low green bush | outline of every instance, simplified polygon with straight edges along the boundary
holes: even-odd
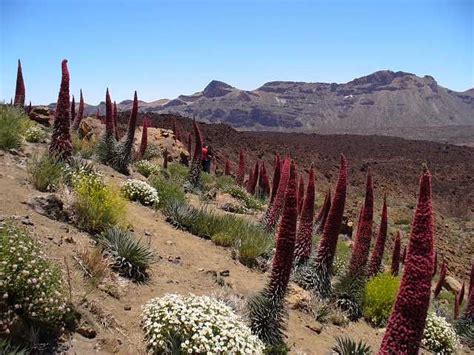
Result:
[[[158,207],[163,208],[172,201],[176,201],[182,203],[184,203],[186,200],[185,194],[182,186],[171,178],[167,178],[162,174],[160,173],[155,175],[150,176],[149,182],[157,191],[159,199]]]
[[[23,142],[23,137],[28,128],[33,124],[32,122],[21,109],[7,105],[0,105],[0,149],[6,150],[11,149],[16,149],[20,148]]]
[[[177,184],[182,186],[188,179],[189,172],[189,168],[181,164],[177,163],[170,163],[168,166],[168,171],[170,180],[174,181]]]
[[[73,149],[73,153],[80,156],[85,159],[90,159],[96,153],[97,149],[97,142],[98,141],[86,138],[81,138],[76,132],[71,132],[71,136]]]
[[[117,189],[107,186],[99,175],[81,175],[73,179],[73,184],[74,200],[72,205],[75,213],[76,222],[79,227],[92,233],[101,232],[110,227],[124,224],[126,212],[126,203]]]
[[[142,158],[144,160],[153,160],[151,159],[162,157],[162,152],[160,148],[160,147],[155,144],[148,144],[144,154]]]
[[[264,205],[262,201],[255,197],[249,194],[242,188],[236,185],[229,185],[224,187],[222,191],[229,194],[233,197],[240,200],[244,203],[246,208],[253,210],[262,210]]]
[[[160,169],[158,165],[154,164],[147,160],[141,160],[137,162],[134,164],[135,168],[139,173],[145,177],[149,177],[150,175],[159,173]]]
[[[376,276],[368,281],[365,286],[364,293],[364,302],[363,311],[364,317],[377,326],[384,326],[387,322],[396,298],[401,278],[393,276],[389,273],[384,273]]]
[[[47,330],[58,330],[62,325],[69,311],[65,288],[59,267],[46,259],[38,244],[29,236],[27,232],[8,221],[8,222],[0,226],[0,274],[2,278],[0,285],[0,293],[2,297],[0,304],[2,311],[0,326],[0,333],[14,329],[17,322],[22,320]]]
[[[44,153],[42,156],[34,155],[27,165],[27,170],[30,182],[33,184],[36,189],[43,192],[50,191],[56,191],[60,186],[63,180],[64,164],[58,159],[49,155],[48,153]]]
[[[24,133],[24,137],[27,142],[33,143],[37,143],[43,141],[46,137],[46,132],[42,127],[37,124],[34,124],[27,128]]]
[[[137,239],[129,232],[116,227],[112,227],[105,230],[99,237],[99,241],[108,257],[113,260],[112,267],[122,275],[133,279],[137,281],[145,281],[148,277],[147,271],[152,263],[156,261],[155,253],[147,246]]]

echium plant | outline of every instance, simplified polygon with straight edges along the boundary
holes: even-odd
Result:
[[[382,262],[387,234],[388,223],[386,195],[384,195],[384,199],[381,218],[381,221],[376,241],[375,246],[372,253],[368,268],[368,276],[374,276],[381,271]]]
[[[407,254],[399,291],[383,338],[379,354],[418,354],[422,338],[430,300],[431,281],[434,259],[433,220],[431,188],[431,175],[426,168],[421,175],[417,207],[413,221]]]
[[[23,108],[25,104],[25,86],[22,72],[22,68],[20,60],[18,58],[18,66],[17,73],[16,86],[14,102],[14,105]]]
[[[245,154],[243,150],[240,150],[239,154],[239,158],[238,169],[236,175],[236,184],[240,186],[243,186],[245,177],[245,168],[246,170],[245,163]]]
[[[399,230],[396,235],[392,254],[391,270],[391,274],[394,276],[398,276],[399,272],[400,263],[400,259],[401,255],[400,256],[401,248],[401,234]]]
[[[106,106],[105,131],[104,135],[101,137],[98,148],[98,157],[100,161],[104,164],[109,164],[114,161],[117,154],[117,141],[115,140],[113,122],[113,110],[112,103],[109,92],[107,87],[106,94],[106,98],[105,102]]]
[[[200,183],[200,178],[202,166],[201,164],[203,141],[202,135],[199,127],[196,121],[193,119],[193,124],[195,139],[196,140],[194,153],[189,173],[189,181],[193,187],[197,187]]]
[[[270,204],[272,204],[276,195],[278,188],[281,175],[281,162],[278,153],[275,157],[274,164],[274,171],[272,183],[272,188],[271,193]]]
[[[324,202],[315,220],[315,232],[318,234],[322,233],[325,224],[331,207],[331,191],[329,187],[328,191],[325,196]]]
[[[229,159],[227,159],[225,165],[225,170],[224,175],[226,176],[230,176],[231,174],[231,163]]]
[[[284,305],[284,299],[291,273],[294,255],[297,220],[296,175],[295,166],[292,162],[290,164],[289,175],[284,201],[283,214],[276,237],[276,249],[271,269],[269,281],[265,288],[259,293],[251,298],[248,303],[248,314],[252,331],[255,334],[266,344],[270,347],[280,347],[284,345],[283,334],[285,327],[284,323],[286,316]]]
[[[78,113],[72,124],[72,128],[75,132],[77,130],[83,118],[84,112],[84,102],[82,90],[81,88],[80,93],[80,100],[79,104]]]

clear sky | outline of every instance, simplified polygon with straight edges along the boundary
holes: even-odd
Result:
[[[14,94],[17,58],[22,60],[27,99],[36,104],[56,101],[60,82],[60,63],[63,58],[68,58],[71,77],[71,93],[77,97],[82,87],[87,102],[95,104],[104,99],[106,86],[110,88],[113,100],[132,99],[133,91],[137,89],[140,99],[148,101],[201,91],[210,80],[217,79],[243,89],[255,89],[267,81],[282,80],[321,82],[345,82],[381,69],[401,70],[421,75],[433,75],[442,86],[459,91],[474,87],[474,61],[473,46],[474,0],[239,0],[171,0],[167,1],[127,0],[0,0],[0,52],[0,100],[9,101]]]

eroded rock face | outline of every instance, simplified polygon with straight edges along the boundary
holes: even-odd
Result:
[[[64,204],[62,200],[55,194],[51,194],[45,197],[41,196],[37,197],[33,197],[28,203],[28,204],[33,210],[42,215],[54,220],[64,222],[68,222],[70,219],[69,214],[64,208]]]
[[[30,119],[31,119],[36,122],[45,126],[49,126],[50,124],[50,118],[52,118],[52,114],[51,116],[48,107],[40,106],[37,107],[34,107],[29,114]]]

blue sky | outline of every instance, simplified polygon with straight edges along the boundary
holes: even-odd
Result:
[[[137,89],[140,99],[147,101],[165,97],[169,98],[202,90],[210,80],[217,79],[243,89],[255,89],[267,81],[282,80],[321,82],[345,82],[381,69],[401,70],[435,77],[440,84],[454,90],[463,91],[474,86],[474,61],[473,46],[474,0],[320,0],[234,0],[171,0],[167,1],[123,0],[0,0],[0,100],[9,101],[14,93],[17,59],[21,58],[28,98],[33,104],[55,102],[60,81],[60,60],[68,58],[71,77],[71,92],[77,97],[81,87],[87,102],[95,104],[104,99],[106,86],[110,88],[114,100],[132,99],[133,91]]]

